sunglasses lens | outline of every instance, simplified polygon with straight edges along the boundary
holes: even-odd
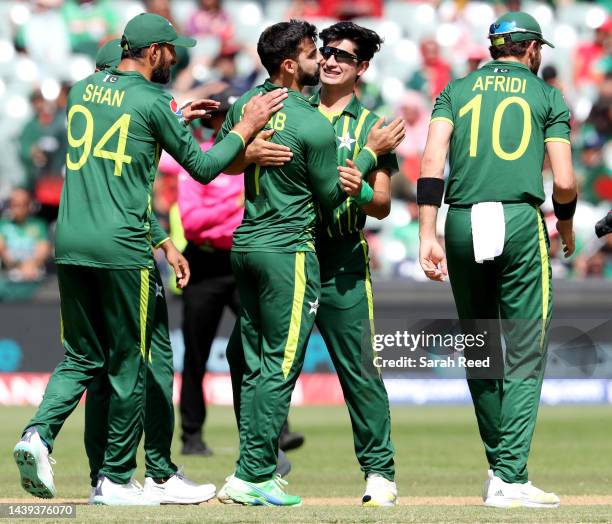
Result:
[[[319,50],[319,51],[325,60],[329,59],[334,53],[332,48],[328,47],[321,47]]]

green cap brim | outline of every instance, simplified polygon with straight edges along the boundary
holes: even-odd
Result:
[[[530,32],[515,32],[507,34],[513,42],[520,42],[530,40],[535,40],[554,48],[555,46],[551,43],[543,38],[540,33]],[[497,42],[496,37],[491,38],[493,45],[499,45],[504,42]],[[501,35],[497,38],[502,38],[503,35]]]
[[[197,42],[195,39],[188,37],[182,36],[178,36],[177,38],[171,41],[167,42],[168,43],[177,47],[195,47]]]
[[[552,48],[556,47],[553,44],[546,40],[542,38],[540,40],[542,43],[547,45],[551,47]]]

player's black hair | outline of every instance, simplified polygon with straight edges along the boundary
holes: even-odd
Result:
[[[301,45],[304,39],[311,39],[316,42],[317,36],[317,30],[315,26],[305,21],[292,19],[288,22],[281,22],[268,27],[264,30],[259,39],[257,47],[257,51],[262,64],[271,76],[278,73],[281,63],[287,59],[291,59],[296,60],[301,50]]]
[[[506,36],[504,44],[496,46],[492,45],[489,48],[490,55],[495,60],[501,57],[513,56],[521,59],[526,53],[529,46],[533,40],[531,40],[516,42],[511,41],[509,36]]]
[[[330,42],[346,39],[354,43],[355,47],[355,53],[361,60],[366,61],[371,60],[375,53],[379,51],[384,40],[374,31],[358,25],[352,22],[339,22],[321,31],[320,36],[325,46]]]

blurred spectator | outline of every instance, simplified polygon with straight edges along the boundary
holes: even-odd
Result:
[[[321,13],[323,17],[334,18],[340,20],[349,20],[358,17],[381,17],[383,12],[383,4],[382,0],[321,0]]]
[[[285,18],[286,20],[293,19],[310,19],[323,16],[321,6],[319,0],[293,0],[288,9]]]
[[[56,186],[58,182],[61,191],[61,175],[65,161],[66,143],[65,111],[59,112],[53,103],[45,99],[38,88],[31,94],[31,101],[34,112],[33,116],[25,125],[19,137],[20,151],[20,157],[27,176],[27,187],[31,190],[36,190],[37,194],[41,191],[45,191],[45,203],[57,206],[59,202],[59,192]],[[49,186],[53,186],[54,197],[51,202],[47,201]],[[50,221],[55,218],[51,209]]]
[[[483,61],[487,61],[490,57],[488,53],[486,48],[482,46],[473,44],[468,47],[466,59],[467,59],[467,66],[466,75],[478,69]]]
[[[146,12],[157,14],[167,19],[176,28],[177,32],[181,33],[181,29],[179,25],[174,18],[172,11],[171,0],[145,0],[144,4]],[[179,48],[175,48],[176,51]]]
[[[74,53],[82,53],[94,58],[100,43],[104,40],[114,37],[120,33],[118,14],[113,4],[107,0],[65,0],[62,10],[69,34],[71,47]]]
[[[564,87],[561,82],[559,78],[558,72],[556,67],[552,65],[547,65],[542,68],[541,72],[541,76],[544,81],[548,84],[564,92]]]
[[[427,95],[431,100],[435,100],[437,96],[444,88],[452,78],[451,69],[450,65],[440,56],[440,47],[437,41],[433,38],[427,38],[421,41],[420,48],[422,62],[420,70],[415,72],[408,82],[407,87],[412,90],[419,91]]]
[[[602,94],[592,107],[588,118],[585,123],[586,126],[590,126],[604,141],[610,140],[612,133],[612,93],[605,94],[604,89],[608,86],[612,87],[612,74],[608,74],[605,81],[600,85],[600,91]]]
[[[585,278],[612,278],[612,235],[608,235],[596,242],[599,244],[594,253],[587,256],[580,257],[576,262],[576,270],[577,276]]]
[[[63,0],[35,0],[29,20],[19,28],[15,37],[15,43],[18,49],[25,50],[31,59],[43,66],[53,64],[63,65],[70,54],[70,43],[68,37],[67,28],[63,17],[59,9]]]
[[[612,170],[605,164],[603,150],[605,143],[601,136],[594,131],[584,136],[582,144],[582,149],[580,153],[581,173],[583,178],[581,196],[583,200],[592,204],[597,205],[602,202],[606,201],[612,204]]]
[[[192,16],[187,25],[186,30],[188,34],[199,37],[208,36],[213,36],[218,38],[223,42],[227,42],[231,41],[234,35],[234,28],[229,14],[223,9],[221,0],[198,0],[199,7]]]
[[[608,56],[611,51],[612,42],[611,38],[612,28],[612,17],[609,17],[600,27],[595,30],[593,41],[581,44],[577,47],[574,57],[574,84],[576,88],[580,88],[584,86],[595,85],[602,80],[602,72],[598,67],[598,62]]]
[[[15,282],[25,282],[38,281],[45,275],[45,264],[51,252],[46,223],[38,218],[30,216],[32,207],[30,194],[25,189],[16,189],[11,193],[8,211],[8,218],[0,220],[0,260],[9,280]]]
[[[241,94],[252,88],[259,74],[259,68],[254,68],[247,76],[242,76],[238,74],[236,62],[236,57],[242,49],[239,45],[230,42],[226,42],[222,46],[218,54],[215,58],[212,65],[219,80],[227,85],[233,90]],[[255,63],[259,64],[259,60]]]
[[[400,170],[406,178],[415,185],[420,173],[420,161],[424,148],[428,132],[430,116],[430,108],[426,102],[423,95],[415,91],[409,91],[404,94],[400,100],[397,113],[404,120],[406,134],[404,139],[395,151],[400,156]]]

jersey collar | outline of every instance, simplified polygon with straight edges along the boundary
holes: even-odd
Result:
[[[512,61],[498,60],[494,60],[487,63],[484,67],[516,67],[524,69],[531,72],[528,66],[519,62]]]
[[[282,86],[276,85],[269,78],[260,86],[266,93],[273,90],[282,88]],[[308,101],[308,98],[298,91],[288,88],[288,93],[296,97],[305,101]]]
[[[354,118],[357,118],[360,112],[362,107],[361,103],[354,93],[353,96],[347,105],[346,105],[341,114],[348,114]],[[309,98],[309,101],[313,106],[318,107],[320,104],[320,89]]]
[[[143,80],[147,80],[146,79],[140,72],[131,70],[130,71],[120,70],[119,70],[115,67],[111,67],[103,70],[106,74],[110,74],[116,76],[128,76],[139,77],[143,79]]]

